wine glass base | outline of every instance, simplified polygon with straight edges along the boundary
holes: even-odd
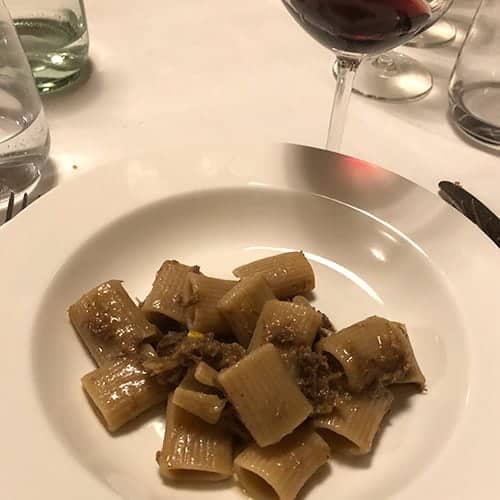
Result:
[[[457,32],[456,26],[452,23],[444,19],[441,19],[434,24],[429,28],[405,44],[408,46],[416,48],[434,48],[447,45],[455,40]]]
[[[429,93],[433,85],[433,79],[431,74],[424,66],[414,59],[397,52],[390,52],[373,59],[368,59],[363,62],[358,69],[354,83],[354,92],[372,98],[385,101],[396,102],[411,101],[421,99]],[[333,73],[336,77],[336,68],[334,63]]]

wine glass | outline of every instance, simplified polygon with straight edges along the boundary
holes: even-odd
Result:
[[[415,48],[433,48],[442,47],[447,45],[454,41],[457,35],[457,28],[454,23],[443,18],[438,20],[435,24],[408,42],[406,45]]]
[[[396,51],[391,51],[376,57],[365,60],[359,67],[353,89],[357,93],[368,97],[386,101],[398,102],[416,100],[423,97],[429,93],[433,86],[433,77],[426,67],[413,58]],[[440,18],[444,14],[451,4],[451,0],[447,2],[447,6],[441,5],[447,0],[427,0],[431,10],[431,21],[415,37],[408,41],[405,45],[420,48],[441,46],[456,38],[456,29],[454,25]],[[336,66],[334,65],[334,75],[336,75]]]
[[[338,150],[341,143],[349,100],[357,67],[366,56],[377,56],[410,40],[430,25],[446,11],[453,0],[281,0],[291,15],[313,38],[336,54],[338,73],[336,90],[330,120],[326,149]]]

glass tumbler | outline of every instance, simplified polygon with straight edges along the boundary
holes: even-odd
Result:
[[[482,0],[475,15],[459,54],[452,72],[449,87],[449,99],[451,119],[458,128],[473,138],[489,145],[500,146],[500,2],[496,0]]]
[[[0,0],[0,205],[5,204],[11,191],[17,194],[31,191],[36,185],[40,176],[39,167],[46,161],[49,150],[49,134],[39,94],[36,89],[29,65],[13,24],[3,0]]]
[[[89,41],[87,23],[83,0],[6,0],[21,42],[29,60],[38,89],[42,93],[48,93],[65,87],[78,80],[88,56]]]

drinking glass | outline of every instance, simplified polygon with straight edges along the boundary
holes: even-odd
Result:
[[[0,0],[0,158],[0,205],[5,204],[10,191],[19,194],[33,189],[36,185],[40,176],[39,168],[47,158],[49,150],[49,135],[39,95],[35,86],[29,65],[4,2]]]
[[[450,118],[457,127],[474,139],[491,146],[500,147],[500,3],[496,0],[482,0],[475,15],[464,42],[461,48],[451,75],[449,90]]]
[[[21,42],[26,53],[38,88],[41,93],[48,93],[65,87],[79,79],[88,55],[89,41],[87,24],[83,0],[6,0]]]
[[[429,26],[444,13],[452,0],[282,0],[286,8],[296,21],[315,39],[324,46],[333,51],[337,57],[338,76],[335,95],[331,115],[326,148],[338,151],[341,143],[350,96],[356,71],[364,57],[379,55],[408,41]]]
[[[423,97],[429,93],[433,86],[433,78],[431,73],[419,62],[413,58],[396,51],[391,51],[382,55],[364,61],[359,68],[354,86],[354,91],[367,97],[388,101],[406,101],[415,100]],[[419,31],[418,35],[408,41],[406,45],[422,48],[442,45],[454,39],[456,34],[456,29],[454,25],[439,19],[451,5],[452,0],[426,0],[431,10],[431,20]],[[334,65],[334,75],[336,70]]]

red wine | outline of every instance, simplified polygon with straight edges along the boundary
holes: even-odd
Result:
[[[429,7],[425,0],[283,0],[287,8],[292,15],[315,39],[328,48],[349,53],[368,54],[381,53],[404,43],[414,36],[420,29],[428,23],[431,12]]]

